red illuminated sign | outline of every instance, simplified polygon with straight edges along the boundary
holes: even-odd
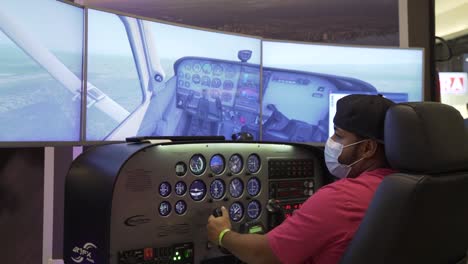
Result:
[[[440,88],[441,94],[462,94],[466,93],[467,87],[467,73],[441,72],[439,75]]]

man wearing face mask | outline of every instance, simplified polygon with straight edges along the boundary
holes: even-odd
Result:
[[[395,103],[378,95],[349,95],[337,101],[337,113],[334,118],[335,134],[326,142],[325,151],[326,165],[330,172],[340,180],[323,187],[306,201],[302,207],[280,225],[265,235],[247,234],[240,234],[230,230],[231,226],[227,210],[222,208],[223,216],[215,218],[211,215],[208,221],[208,237],[211,242],[222,245],[244,262],[251,263],[338,263],[358,227],[377,188],[384,177],[395,172],[389,166],[386,160],[383,142],[384,138],[384,120],[387,109]]]

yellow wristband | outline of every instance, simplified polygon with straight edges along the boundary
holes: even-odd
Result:
[[[228,228],[227,228],[223,230],[222,230],[219,235],[218,238],[219,245],[222,246],[222,240],[226,233],[232,230]]]

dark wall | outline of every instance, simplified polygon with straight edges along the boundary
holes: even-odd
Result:
[[[42,263],[43,206],[44,176],[44,148],[0,148],[0,233],[1,234],[0,247],[2,252],[0,262],[6,264],[23,264]]]
[[[425,50],[425,61],[424,84],[424,96],[425,100],[436,101],[440,101],[440,95],[436,85],[435,56],[434,47],[435,43],[434,39],[435,33],[435,4],[434,0],[408,0],[408,41],[410,47],[423,47]]]
[[[65,180],[72,162],[73,160],[73,147],[67,146],[69,147],[55,147],[54,150],[54,199],[53,219],[54,223],[53,228],[53,240],[52,257],[55,259],[63,259],[63,249],[64,215],[65,189]]]

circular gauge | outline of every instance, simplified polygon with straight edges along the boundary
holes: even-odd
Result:
[[[182,176],[186,174],[187,170],[187,165],[183,162],[178,162],[175,167],[175,172],[177,176]]]
[[[200,201],[201,200],[205,197],[206,193],[206,186],[204,182],[200,180],[194,180],[190,186],[189,192],[192,199],[196,201]]]
[[[196,175],[201,175],[205,170],[206,166],[206,162],[204,157],[201,154],[197,154],[191,157],[190,162],[189,166],[192,173]]]
[[[180,181],[175,184],[175,193],[180,196],[184,195],[186,193],[187,187],[185,183],[181,181]]]
[[[217,179],[213,181],[210,186],[210,193],[212,198],[215,199],[221,199],[223,196],[225,192],[225,184],[222,180],[218,179]]]
[[[235,198],[239,198],[242,195],[244,187],[242,180],[239,179],[239,178],[235,178],[230,182],[229,189],[230,195]]]
[[[171,191],[171,185],[167,182],[162,182],[159,186],[159,193],[162,197],[166,197],[169,196],[169,195]]]
[[[179,80],[178,82],[178,86],[181,87],[185,86],[184,85],[184,81],[183,80]]]
[[[229,90],[233,89],[234,85],[234,83],[232,81],[228,80],[227,80],[223,82],[223,89],[228,90]]]
[[[192,77],[192,82],[195,84],[199,84],[201,80],[200,76],[198,74],[194,74]]]
[[[219,88],[220,87],[222,83],[220,79],[218,78],[213,78],[211,83],[211,87],[215,88]]]
[[[211,79],[207,76],[203,76],[201,80],[201,85],[210,87],[211,85]]]
[[[202,71],[206,74],[210,74],[212,70],[212,68],[211,64],[205,63],[207,64],[203,64],[202,69]]]
[[[193,67],[193,70],[196,72],[200,72],[201,68],[201,65],[199,63],[195,63]]]
[[[244,209],[241,203],[237,202],[236,202],[232,204],[231,205],[229,209],[229,213],[231,220],[235,222],[239,222],[243,217],[244,213]]]
[[[234,174],[238,174],[242,169],[243,165],[242,157],[238,154],[235,154],[231,156],[228,163],[229,170]]]
[[[181,215],[185,213],[187,209],[187,205],[185,201],[181,200],[180,200],[176,202],[175,207],[175,212],[179,215]]]
[[[215,64],[214,63],[213,70],[213,74],[216,75],[221,75],[223,72],[223,67],[221,65]]]
[[[247,183],[247,191],[250,196],[255,196],[259,194],[261,187],[261,183],[259,179],[255,177],[251,178],[250,178]]]
[[[192,67],[190,63],[188,63],[184,65],[184,69],[188,71],[189,71],[193,68]]]
[[[257,219],[259,216],[261,212],[261,204],[256,200],[254,200],[250,202],[249,203],[247,206],[247,214],[250,219]]]
[[[217,154],[213,156],[212,157],[210,161],[210,167],[214,174],[221,174],[224,170],[225,166],[225,162],[223,156],[218,154]]]
[[[159,213],[161,216],[165,216],[169,215],[169,214],[171,211],[171,204],[169,203],[170,202],[164,201],[160,203],[159,208]]]
[[[247,167],[249,172],[251,173],[255,173],[259,171],[260,167],[260,160],[259,156],[255,154],[252,154],[248,157],[247,162]]]

